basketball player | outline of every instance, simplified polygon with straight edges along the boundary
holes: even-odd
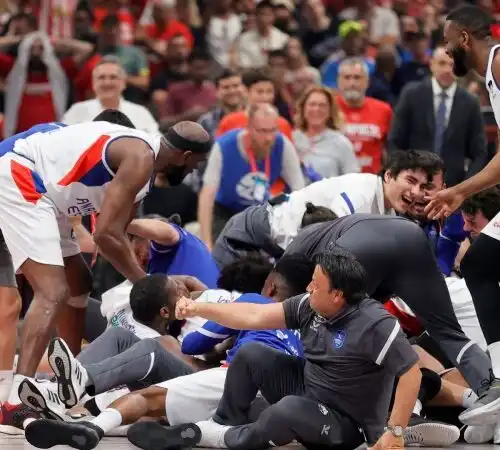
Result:
[[[479,321],[487,342],[493,368],[491,375],[477,402],[460,416],[460,420],[469,425],[482,425],[498,422],[500,418],[500,329],[497,323],[500,313],[500,258],[500,212],[488,224],[482,231],[462,260],[461,270],[473,298]],[[454,59],[454,71],[457,76],[464,76],[472,69],[485,78],[486,83],[497,124],[500,125],[500,46],[493,43],[491,33],[492,18],[489,13],[478,7],[472,6],[461,6],[449,14],[445,23],[444,34],[447,52]],[[426,210],[430,218],[438,218],[449,215],[458,208],[464,199],[480,191],[500,183],[500,155],[498,151],[491,162],[479,173],[458,185],[440,192],[433,196]]]
[[[203,128],[193,122],[181,122],[168,131],[166,136],[154,135],[106,122],[91,122],[66,127],[56,126],[35,130],[29,135],[21,136],[7,148],[0,146],[0,226],[13,261],[14,270],[21,269],[34,291],[34,299],[26,315],[21,334],[21,344],[19,360],[8,401],[1,406],[1,430],[16,433],[22,432],[23,422],[29,413],[19,404],[18,387],[25,376],[32,377],[45,350],[58,313],[71,297],[73,301],[87,301],[80,298],[85,292],[70,292],[66,277],[78,277],[85,266],[78,246],[72,238],[68,217],[100,213],[96,226],[95,241],[104,257],[130,281],[134,282],[147,275],[134,258],[125,230],[135,212],[135,204],[144,198],[153,182],[175,186],[205,158],[210,148],[210,138]]]

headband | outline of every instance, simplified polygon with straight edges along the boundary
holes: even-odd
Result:
[[[184,151],[190,151],[194,153],[207,153],[211,150],[212,146],[212,142],[210,139],[205,142],[198,142],[192,141],[182,136],[178,133],[171,127],[165,134],[165,138],[171,146],[179,150]]]

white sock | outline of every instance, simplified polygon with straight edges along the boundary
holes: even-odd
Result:
[[[100,415],[93,419],[92,419],[91,423],[98,427],[102,429],[104,433],[106,433],[117,427],[121,425],[123,420],[121,415],[119,411],[112,408],[105,409]]]
[[[24,375],[16,374],[13,377],[11,388],[7,401],[9,403],[13,405],[19,404],[21,403],[18,392],[19,387],[22,381],[26,378]]]
[[[207,421],[196,422],[196,425],[200,428],[201,432],[201,438],[198,446],[202,447],[215,448],[227,448],[224,439],[225,434],[227,430],[232,427],[218,424],[211,419]]]
[[[10,371],[0,371],[0,402],[6,401],[9,395],[11,386],[13,379],[13,372],[9,370]]]
[[[490,359],[491,359],[493,371],[496,378],[500,378],[500,342],[496,342],[489,345],[488,346],[488,350],[490,355]]]
[[[478,397],[472,389],[468,388],[464,392],[462,396],[462,406],[465,408],[469,408],[474,404]]]
[[[422,404],[420,400],[418,398],[417,400],[413,410],[413,413],[417,415],[420,415],[422,408]]]

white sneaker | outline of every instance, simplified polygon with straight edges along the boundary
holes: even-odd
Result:
[[[196,424],[201,431],[201,439],[199,443],[198,442],[198,447],[219,448],[227,448],[224,439],[225,434],[227,430],[231,427],[218,424],[212,420],[197,422]]]
[[[42,417],[53,420],[64,421],[66,409],[57,392],[57,384],[49,381],[43,381],[27,378],[21,382],[18,390],[19,398],[23,404],[32,410],[39,413]]]
[[[494,425],[493,444],[500,444],[500,422],[499,422]]]
[[[495,431],[495,424],[487,424],[489,425],[475,426],[466,426],[464,433],[464,439],[467,443],[472,444],[481,444],[491,442],[493,438]]]
[[[72,354],[65,342],[60,338],[55,338],[50,342],[48,350],[48,360],[57,380],[58,386],[58,393],[59,397],[68,408],[75,406],[86,391],[86,385],[88,381],[88,375],[86,370],[76,358]]]

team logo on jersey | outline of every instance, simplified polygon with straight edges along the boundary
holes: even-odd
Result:
[[[333,344],[335,348],[339,349],[343,347],[345,342],[346,337],[346,333],[345,330],[338,330],[340,331],[336,331],[333,337]]]
[[[328,415],[328,410],[323,404],[319,403],[318,404],[318,408],[321,414],[325,416]]]
[[[77,215],[83,216],[91,214],[97,212],[97,210],[89,199],[81,198],[77,198],[77,204],[73,205],[68,208],[68,215],[71,216],[79,216]]]

